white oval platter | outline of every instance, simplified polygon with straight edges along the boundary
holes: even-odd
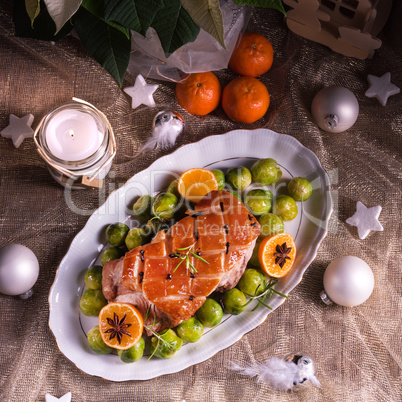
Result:
[[[145,194],[154,194],[165,187],[185,170],[195,167],[205,167],[209,169],[224,169],[241,165],[250,166],[256,159],[272,157],[282,167],[283,177],[271,191],[275,194],[283,191],[288,180],[292,177],[305,177],[312,183],[313,189],[311,197],[303,203],[298,203],[299,213],[295,221],[285,222],[285,228],[295,239],[297,250],[296,261],[290,273],[279,281],[275,289],[287,295],[295,288],[302,279],[304,273],[314,259],[318,249],[327,232],[329,219],[332,212],[332,203],[329,180],[316,155],[291,136],[266,129],[237,130],[224,134],[206,137],[198,142],[182,146],[174,152],[155,161],[151,166],[132,177],[120,188],[112,193],[103,205],[92,214],[83,229],[77,234],[60,264],[49,295],[49,325],[63,354],[85,373],[114,381],[144,380],[179,371],[208,359],[220,351],[232,345],[244,335],[260,325],[267,317],[287,299],[275,295],[267,302],[274,310],[262,307],[252,312],[253,303],[242,314],[235,316],[225,315],[221,323],[216,327],[206,330],[199,342],[184,345],[171,359],[145,358],[133,364],[124,364],[117,355],[98,355],[91,351],[87,342],[86,333],[98,320],[94,317],[85,317],[79,313],[79,302],[84,286],[83,276],[87,268],[94,264],[105,246],[104,230],[110,223],[125,222],[130,226],[130,210],[136,197]]]

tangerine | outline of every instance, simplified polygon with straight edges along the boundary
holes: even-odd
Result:
[[[293,265],[296,255],[296,246],[293,237],[288,233],[279,233],[267,237],[263,239],[259,247],[258,256],[261,268],[265,273],[272,277],[279,278],[285,276],[290,270]]]
[[[265,85],[254,77],[242,76],[234,79],[224,88],[222,96],[222,105],[225,112],[230,119],[236,122],[243,123],[252,123],[263,117],[267,111],[270,103],[269,93]]]
[[[175,91],[177,100],[180,106],[184,108],[188,112],[193,115],[201,116],[206,115],[214,110],[219,104],[221,96],[221,86],[215,74],[211,72],[203,72],[201,73],[193,73],[189,75],[185,81],[177,84]]]
[[[273,48],[271,43],[261,34],[251,32],[247,32],[240,37],[233,51],[229,62],[229,66],[236,74],[256,77],[265,73],[271,68],[273,61]]]
[[[177,187],[179,192],[182,197],[188,200],[197,202],[204,196],[211,191],[218,190],[219,186],[218,182],[213,172],[207,169],[199,168],[193,168],[185,171],[180,177],[178,181]]]
[[[140,312],[132,305],[128,303],[124,303],[112,302],[103,307],[99,314],[99,328],[102,339],[106,345],[116,349],[126,350],[135,345],[141,338],[143,331],[143,318]]]

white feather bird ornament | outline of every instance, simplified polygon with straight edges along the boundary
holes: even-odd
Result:
[[[178,137],[182,132],[184,128],[184,119],[178,112],[170,110],[161,111],[155,115],[152,124],[152,130],[151,135],[144,145],[141,148],[133,157],[137,157],[146,150],[161,149],[166,149],[174,145]]]
[[[314,365],[312,360],[310,357],[299,354],[293,354],[282,359],[274,357],[270,358],[264,363],[259,363],[242,367],[237,364],[232,363],[230,367],[231,369],[251,378],[257,376],[262,380],[275,389],[284,391],[293,389],[308,380],[316,386],[321,387],[320,383],[314,374]]]

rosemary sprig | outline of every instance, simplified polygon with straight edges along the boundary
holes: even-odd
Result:
[[[186,262],[186,267],[187,269],[191,269],[194,273],[198,273],[198,272],[190,260],[190,255],[191,255],[205,263],[209,264],[209,262],[204,259],[200,256],[193,252],[192,249],[193,249],[195,244],[190,245],[190,246],[182,248],[177,248],[177,251],[185,251],[187,252],[183,255],[179,253],[172,253],[177,257],[181,259],[181,260],[175,268],[173,272],[173,274],[184,261]]]
[[[173,272],[174,273],[185,260],[185,256],[183,259],[182,257],[179,253],[177,256],[181,258],[181,260],[175,268]]]
[[[202,257],[191,251],[190,250],[190,254],[191,254],[196,258],[197,258],[203,262],[207,264],[209,264],[209,262],[202,258]]]
[[[256,306],[251,310],[254,311],[259,307],[262,305],[272,310],[272,307],[265,303],[265,299],[268,298],[272,297],[274,293],[279,295],[280,296],[286,298],[288,298],[288,296],[276,290],[275,290],[274,286],[280,281],[276,278],[272,278],[268,283],[266,289],[261,294],[257,295],[260,285],[258,285],[253,295],[248,294],[244,292],[247,297],[249,297],[249,299],[247,303],[242,306],[246,306],[255,300],[257,301],[257,302]]]
[[[193,247],[194,247],[194,244],[191,245],[183,248],[177,248],[178,251],[184,251],[188,250]]]
[[[157,333],[151,329],[149,329],[152,334],[158,339],[158,342],[152,353],[149,357],[148,360],[149,360],[153,357],[156,352],[159,345],[159,342],[161,342],[167,346],[172,353],[173,353],[173,349],[171,348],[171,344],[165,340]]]
[[[173,351],[170,344],[166,341],[156,332],[152,329],[155,325],[159,323],[161,321],[156,322],[156,315],[154,310],[154,317],[153,322],[150,326],[143,326],[152,333],[158,340],[157,346],[155,348],[153,352],[149,357],[148,360],[150,360],[154,355],[155,354],[158,347],[160,341],[166,345],[172,353]],[[144,322],[148,319],[151,308],[153,305],[155,309],[155,305],[150,304],[147,310],[145,317]]]
[[[154,307],[154,315],[153,322],[150,327],[144,325],[146,329],[150,330],[152,333],[152,327],[153,327],[161,321],[156,322],[155,305],[150,304],[147,310],[146,317],[145,315],[144,323],[148,319],[150,310],[153,305]]]

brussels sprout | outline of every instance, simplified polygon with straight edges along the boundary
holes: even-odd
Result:
[[[251,168],[251,172],[253,181],[262,185],[268,185],[276,183],[282,176],[282,172],[280,168],[275,160],[271,158],[265,159],[260,159],[254,163]]]
[[[282,219],[278,216],[272,213],[268,213],[264,214],[259,217],[259,221],[261,228],[261,232],[260,237],[264,238],[271,235],[278,233],[282,233],[285,231],[285,227]]]
[[[289,193],[291,197],[297,201],[304,201],[308,199],[311,195],[312,191],[312,186],[310,182],[306,179],[301,177],[295,177],[291,179],[291,180],[288,184],[287,188]]]
[[[224,173],[220,170],[214,169],[212,172],[217,180],[218,182],[218,190],[223,190],[225,186],[225,177]]]
[[[232,168],[227,172],[226,176],[226,180],[231,187],[236,190],[242,190],[246,188],[250,184],[252,180],[252,176],[251,173],[248,168],[247,168],[243,166],[239,166],[241,167]]]
[[[250,268],[246,269],[239,282],[237,286],[241,291],[248,295],[253,296],[258,296],[266,290],[267,283],[267,279],[263,272],[255,269]]]
[[[282,176],[282,172],[279,166],[277,166],[277,173],[276,177],[272,183],[272,184],[276,184],[280,179]]]
[[[272,205],[272,200],[273,196],[271,191],[262,189],[253,189],[246,194],[245,199],[245,204],[249,210],[253,215],[261,215],[265,213],[270,212]]]
[[[108,303],[103,294],[102,290],[94,289],[86,289],[83,294],[80,300],[79,307],[80,305],[80,310],[84,315],[89,316],[95,316],[99,315],[100,310]]]
[[[172,219],[177,209],[178,203],[178,199],[174,194],[170,193],[160,193],[156,198],[153,204],[152,208],[153,214],[157,217],[162,220],[167,220]]]
[[[248,260],[248,265],[251,265],[252,267],[261,268],[261,265],[259,261],[258,254],[259,248],[262,240],[263,239],[259,237],[256,242],[255,246],[253,250],[252,255],[249,261]]]
[[[244,293],[240,289],[234,288],[225,292],[222,297],[222,301],[226,312],[233,315],[237,315],[244,311],[246,307],[247,299]]]
[[[106,230],[105,234],[106,240],[110,245],[118,247],[123,245],[125,240],[125,238],[129,230],[129,227],[123,223],[115,223],[117,224],[112,224],[107,227]]]
[[[133,212],[135,216],[144,221],[151,219],[152,215],[152,207],[154,200],[154,198],[147,194],[142,196],[134,203],[133,208]]]
[[[125,240],[125,243],[129,251],[137,247],[145,244],[149,241],[150,237],[148,233],[142,228],[132,228],[128,233]]]
[[[98,354],[108,354],[112,353],[114,349],[105,344],[105,343],[102,338],[100,333],[99,326],[97,325],[92,328],[89,331],[87,335],[88,344],[93,351]]]
[[[104,251],[101,256],[101,264],[103,265],[107,262],[115,260],[120,258],[125,254],[123,250],[117,247],[111,247],[104,250]]]
[[[176,196],[178,200],[182,197],[181,196],[178,190],[178,179],[174,179],[169,185],[166,191],[166,193],[168,193],[172,194]]]
[[[135,345],[128,349],[124,350],[119,349],[117,352],[121,360],[125,363],[131,363],[139,361],[143,355],[144,350],[145,346],[145,342],[143,338],[140,338],[140,339]]]
[[[296,203],[294,199],[289,196],[285,195],[279,195],[275,200],[273,204],[272,212],[280,217],[284,221],[289,221],[294,219],[297,215],[298,211]]]
[[[223,315],[223,310],[220,304],[213,299],[208,298],[203,304],[196,312],[196,316],[201,323],[206,327],[213,327],[217,325],[221,322]]]
[[[84,278],[85,285],[90,289],[102,289],[102,266],[96,265],[91,267],[86,271]]]
[[[193,343],[199,340],[203,333],[203,325],[196,317],[192,317],[186,321],[181,322],[176,328],[177,333],[180,338],[189,343]]]
[[[183,340],[177,336],[175,332],[171,328],[162,332],[156,336],[152,336],[150,343],[150,348],[151,354],[161,358],[171,358],[181,347],[183,343]]]

